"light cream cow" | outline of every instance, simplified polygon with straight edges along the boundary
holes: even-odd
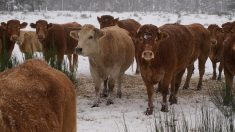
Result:
[[[75,31],[70,32],[70,36],[78,40],[78,45],[75,50],[76,53],[89,58],[90,70],[93,80],[95,84],[96,98],[94,102],[93,107],[98,107],[100,100],[100,88],[103,82],[107,79],[108,89],[108,96],[107,105],[112,104],[113,102],[113,91],[114,85],[117,81],[117,94],[119,98],[122,95],[121,90],[121,83],[124,73],[129,67],[132,63],[134,59],[134,45],[130,36],[129,36],[127,31],[117,26],[108,27],[103,29],[98,29],[91,25],[84,25],[83,27],[79,28]],[[106,86],[103,91],[104,93]]]

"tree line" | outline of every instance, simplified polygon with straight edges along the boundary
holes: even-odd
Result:
[[[58,10],[81,11],[114,11],[118,12],[129,11],[148,11],[150,12],[155,11],[174,12],[178,12],[183,11],[191,13],[209,13],[213,14],[234,12],[235,6],[235,0],[0,0],[0,10],[5,11],[12,11],[16,10],[21,11],[25,10],[29,11],[42,10]]]

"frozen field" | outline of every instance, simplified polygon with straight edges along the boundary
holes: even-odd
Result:
[[[94,93],[94,89],[89,70],[89,64],[87,58],[79,56],[79,61],[77,77],[79,83],[77,87],[77,120],[78,132],[121,132],[125,131],[124,118],[129,131],[132,132],[151,132],[154,128],[154,116],[145,116],[143,112],[146,110],[147,104],[147,96],[145,88],[140,75],[134,75],[135,67],[135,63],[132,68],[131,66],[126,73],[122,90],[123,90],[123,98],[121,99],[116,98],[114,101],[115,105],[107,106],[105,104],[105,100],[102,100],[101,106],[98,108],[90,108],[93,101]],[[63,23],[76,21],[81,24],[92,24],[99,28],[99,24],[96,18],[99,16],[106,14],[110,14],[121,19],[132,18],[138,21],[142,24],[154,24],[158,26],[168,23],[180,22],[182,24],[200,23],[207,27],[210,24],[219,24],[219,25],[228,21],[234,21],[235,17],[210,15],[196,14],[183,14],[179,17],[177,14],[161,13],[156,12],[154,13],[128,12],[124,13],[98,12],[58,12],[42,12],[26,13],[14,12],[10,14],[5,12],[0,14],[0,18],[1,22],[13,19],[18,19],[29,23],[35,22],[39,19],[45,19],[50,22],[55,23]],[[182,112],[186,115],[186,117],[191,119],[192,128],[196,120],[195,117],[198,113],[201,106],[206,104],[213,111],[214,107],[212,103],[210,103],[207,91],[212,86],[221,84],[221,82],[211,81],[210,79],[212,72],[212,67],[209,59],[206,64],[206,70],[203,83],[204,83],[202,91],[195,91],[197,83],[198,77],[197,63],[195,63],[196,68],[190,86],[190,90],[184,90],[180,89],[178,105],[173,105],[170,109],[175,111],[176,119],[180,120]],[[166,115],[160,112],[161,95],[159,93],[155,95],[154,105],[155,103],[155,112],[163,116]],[[14,50],[14,54],[20,58],[22,58],[17,45]],[[33,30],[29,26],[24,30]],[[157,120],[160,116],[156,116]]]

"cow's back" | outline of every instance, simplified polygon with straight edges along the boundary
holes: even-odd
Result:
[[[140,23],[139,23],[133,19],[124,19],[126,20],[122,20],[118,21],[117,25],[122,28],[128,31],[131,37],[133,38],[137,31],[140,26],[141,26]]]
[[[192,34],[185,26],[177,24],[167,24],[160,27],[160,30],[168,33],[169,37],[165,40],[163,40],[160,46],[161,48],[160,52],[163,62],[161,63],[166,63],[165,65],[173,66],[174,65],[169,65],[175,63],[176,67],[176,70],[180,70],[186,66],[189,62],[190,59],[188,59],[192,56],[193,50]]]
[[[45,40],[45,43],[43,43],[43,49],[47,51],[54,50],[56,50],[54,51],[60,54],[65,53],[67,47],[66,43],[64,27],[62,25],[58,24],[53,24],[53,25],[48,31],[48,35]]]
[[[0,74],[0,116],[0,131],[2,132],[19,131],[17,132],[33,131],[37,131],[50,132],[54,131],[63,132],[76,132],[76,104],[74,87],[70,80],[62,73],[54,69],[49,67],[46,63],[39,60],[30,60],[25,63],[17,67],[4,72]]]
[[[105,32],[105,36],[101,37],[99,41],[102,51],[104,59],[106,63],[105,65],[109,66],[120,65],[121,67],[121,71],[123,72],[130,66],[134,59],[134,45],[132,40],[127,31],[117,26],[111,26],[113,27],[109,27],[101,29],[101,30]]]

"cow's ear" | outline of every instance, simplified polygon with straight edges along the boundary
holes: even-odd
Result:
[[[168,38],[169,37],[168,33],[164,32],[163,32],[159,30],[159,36],[158,40],[164,40]]]
[[[79,39],[78,34],[78,32],[81,30],[73,30],[75,31],[70,31],[70,37],[71,37],[76,40],[78,40]]]
[[[2,21],[1,26],[3,29],[7,29],[7,25],[4,21],[3,23]]]
[[[30,25],[31,28],[36,28],[36,24],[32,23]]]
[[[20,24],[20,27],[21,29],[26,27],[28,24],[29,23],[24,22]]]
[[[101,18],[97,16],[97,19],[100,24],[101,22]]]
[[[115,19],[114,20],[115,25],[119,20],[119,18],[117,18]]]
[[[54,24],[50,23],[46,25],[48,26],[47,27],[48,29],[52,27],[53,25]]]
[[[104,35],[103,31],[99,30],[101,29],[96,28],[94,29],[95,35],[96,38],[100,38]]]

